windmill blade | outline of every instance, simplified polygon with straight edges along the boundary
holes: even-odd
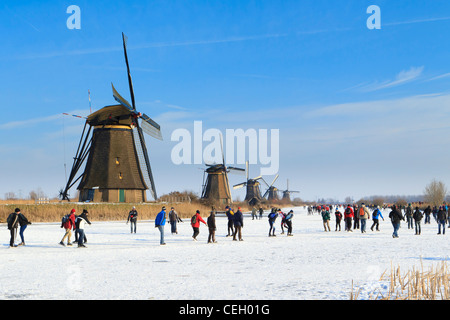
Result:
[[[220,142],[222,157],[222,163],[225,169],[226,169],[225,162],[224,154],[223,149],[223,137],[221,133],[220,134]]]
[[[272,182],[270,186],[274,186],[273,185],[278,178],[279,176],[278,173]]]
[[[250,162],[246,161],[246,181],[250,180],[249,179],[249,163]]]
[[[139,126],[133,129],[134,138],[135,142],[136,150],[138,154],[139,163],[143,176],[143,178],[147,185],[154,199],[157,200],[157,195],[151,168],[146,146],[142,129]]]
[[[238,189],[244,187],[246,184],[246,182],[244,182],[233,186],[233,189]]]
[[[231,172],[237,174],[245,174],[245,169],[234,167],[228,167],[227,169]]]
[[[255,180],[255,181],[263,178],[261,177],[263,176],[258,176],[258,177],[251,179],[254,180]]]
[[[270,188],[268,188],[264,194],[263,197],[264,198],[268,195]]]
[[[163,140],[163,138],[160,130],[156,128],[152,125],[145,121],[141,121],[141,127],[144,132],[153,137],[159,140]]]
[[[133,108],[132,107],[129,102],[120,95],[117,91],[112,83],[111,82],[113,92],[113,96],[115,100],[128,109],[134,112]]]
[[[269,188],[269,186],[265,180],[261,177],[261,180],[265,183],[268,188]]]
[[[127,38],[122,31],[123,44],[124,54],[127,68],[128,80],[130,92],[131,99],[132,105],[132,109],[135,110],[136,110],[135,102],[134,91],[132,83],[131,75],[129,65],[127,54],[126,46]]]

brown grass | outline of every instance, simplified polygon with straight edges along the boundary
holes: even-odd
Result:
[[[202,216],[208,216],[212,208],[198,203],[142,203],[136,204],[122,203],[118,204],[106,203],[97,204],[99,203],[86,204],[65,202],[62,203],[57,201],[49,204],[38,204],[21,202],[12,204],[0,204],[0,222],[5,222],[8,215],[16,208],[20,208],[22,213],[32,222],[59,222],[64,215],[70,212],[72,208],[76,210],[76,214],[81,213],[83,209],[88,209],[90,220],[95,221],[109,221],[126,220],[129,212],[133,206],[135,206],[141,220],[153,220],[161,210],[162,206],[166,207],[166,213],[173,206],[178,214],[182,219],[190,217],[194,214],[196,210],[200,210]]]
[[[389,275],[386,275],[386,270],[380,278],[380,281],[390,282],[387,292],[373,292],[370,296],[375,300],[450,300],[450,271],[445,260],[435,266],[431,266],[429,270],[424,270],[422,262],[420,269],[413,268],[402,274],[399,266],[395,269],[391,264],[391,271]],[[360,290],[354,292],[352,281],[352,289],[350,296],[350,300],[357,300]]]

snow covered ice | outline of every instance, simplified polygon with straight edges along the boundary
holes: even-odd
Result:
[[[344,222],[340,223],[343,231],[335,232],[334,213],[330,222],[331,232],[324,232],[320,214],[308,215],[305,208],[294,208],[293,237],[280,234],[280,218],[276,222],[276,237],[268,237],[269,226],[266,212],[261,220],[252,220],[248,214],[244,217],[243,241],[232,241],[232,237],[227,237],[227,219],[217,215],[216,243],[207,244],[208,229],[202,223],[197,241],[192,241],[192,230],[188,218],[178,225],[178,234],[172,235],[168,222],[165,228],[165,246],[159,246],[159,232],[152,221],[138,221],[136,234],[130,234],[130,226],[124,222],[95,222],[85,228],[88,241],[87,248],[63,247],[59,243],[64,233],[58,223],[34,223],[25,230],[26,247],[9,248],[9,232],[4,224],[0,225],[2,244],[0,251],[0,299],[12,300],[17,299],[90,299],[223,300],[310,299],[343,300],[349,299],[353,281],[354,289],[361,288],[360,299],[367,299],[370,291],[384,288],[378,280],[384,271],[390,272],[391,264],[405,271],[413,267],[434,265],[448,258],[450,232],[446,235],[437,235],[437,223],[432,219],[431,224],[424,225],[422,220],[422,235],[417,235],[402,221],[398,239],[391,238],[393,229],[388,217],[389,210],[382,211],[385,221],[380,220],[380,232],[370,231],[371,219],[367,224],[367,233],[363,234],[358,229],[350,233],[344,231]],[[292,208],[284,208],[285,213]],[[204,219],[208,216],[202,213]]]

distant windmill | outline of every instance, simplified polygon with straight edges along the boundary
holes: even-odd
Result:
[[[293,191],[289,190],[289,181],[287,178],[287,186],[286,190],[282,191],[283,193],[282,199],[285,200],[286,200],[290,201],[291,199],[290,198],[290,194],[295,193],[300,193],[300,191]]]
[[[128,75],[128,81],[131,99],[131,104],[120,95],[112,84],[113,97],[119,104],[105,107],[91,114],[87,117],[72,168],[65,188],[61,193],[61,199],[69,200],[68,191],[77,181],[81,180],[77,188],[79,192],[79,201],[112,202],[146,202],[146,190],[150,190],[152,196],[156,201],[157,195],[143,132],[162,141],[160,126],[148,116],[137,111],[126,48],[126,36],[122,33],[123,46]],[[84,172],[76,179],[77,173],[86,159],[87,160]]]
[[[263,180],[267,186],[268,187],[266,191],[263,196],[263,198],[266,198],[267,195],[267,201],[274,201],[279,200],[278,194],[278,190],[274,185],[275,181],[278,179],[279,175],[277,174],[274,179],[270,185],[267,184],[263,178]]]
[[[246,181],[242,183],[234,185],[232,189],[237,189],[241,188],[245,186],[247,187],[245,201],[246,201],[250,204],[249,205],[253,206],[263,201],[263,197],[261,195],[259,184],[260,185],[259,181],[257,181],[262,179],[262,175],[252,179],[249,179],[249,165],[247,160],[246,165]]]
[[[206,164],[207,167],[204,171],[203,184],[203,188],[201,198],[202,200],[206,200],[220,204],[231,204],[232,200],[229,183],[228,176],[228,172],[234,172],[241,173],[245,172],[245,169],[233,167],[227,167],[225,163],[222,142],[222,135],[221,138],[222,164]],[[205,173],[207,175],[205,181]]]

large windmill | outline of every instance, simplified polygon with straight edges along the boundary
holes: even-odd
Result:
[[[146,190],[150,191],[152,196],[156,201],[157,195],[143,132],[162,141],[160,126],[148,116],[137,111],[136,106],[126,47],[127,38],[122,32],[123,47],[128,76],[131,104],[118,93],[112,84],[113,97],[119,104],[105,107],[91,114],[87,117],[71,171],[65,188],[61,193],[61,198],[69,201],[68,190],[81,179],[77,188],[79,192],[79,201],[110,202],[146,202]],[[83,173],[77,179],[76,176],[87,157],[87,162]]]
[[[231,204],[232,200],[229,183],[228,176],[228,172],[239,173],[243,173],[245,169],[234,167],[227,167],[225,163],[222,142],[222,136],[221,138],[222,164],[206,164],[207,168],[204,170],[203,183],[203,187],[202,192],[201,199],[219,204]],[[204,178],[206,173],[206,179]]]
[[[262,202],[263,201],[263,197],[261,196],[260,185],[259,179],[260,181],[262,178],[262,176],[260,176],[250,179],[249,176],[249,169],[248,160],[246,163],[246,181],[242,183],[234,185],[232,189],[238,189],[243,187],[246,186],[247,190],[246,189],[246,194],[245,201],[246,201],[252,206],[257,205],[257,204]]]
[[[288,200],[288,201],[292,200],[290,198],[290,194],[295,193],[300,193],[300,191],[295,191],[289,190],[289,181],[287,178],[287,185],[286,190],[283,190],[282,192],[283,194],[282,199],[284,200]]]
[[[266,191],[263,196],[264,199],[267,195],[267,200],[270,201],[274,201],[279,200],[278,193],[279,189],[274,186],[275,181],[278,179],[279,175],[277,174],[270,185],[267,184],[263,178],[263,180],[267,186],[268,187]]]

